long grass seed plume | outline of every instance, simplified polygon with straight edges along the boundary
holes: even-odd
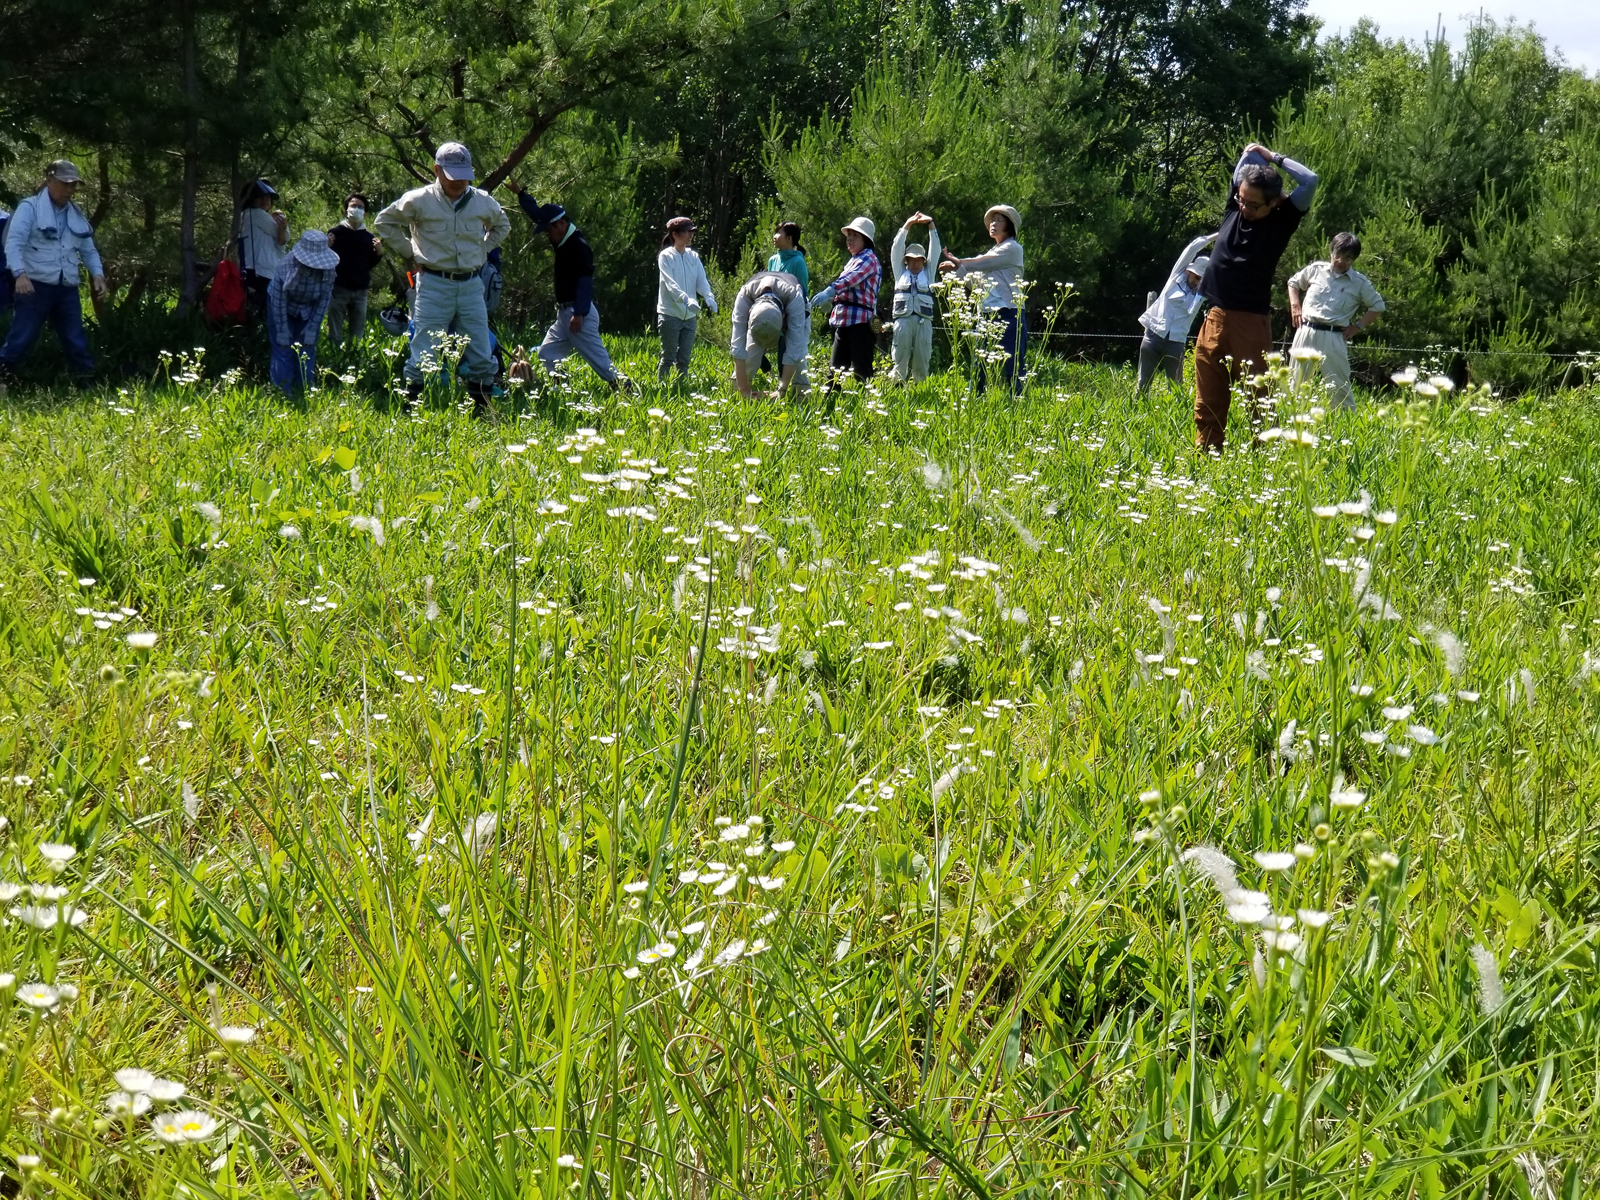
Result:
[[[1198,845],[1187,848],[1180,857],[1181,862],[1210,881],[1224,900],[1239,890],[1236,864],[1229,856],[1217,848],[1206,845]]]
[[[1501,978],[1494,955],[1480,944],[1474,943],[1469,950],[1478,979],[1478,1000],[1481,1011],[1485,1017],[1493,1017],[1504,1003],[1505,999]]]
[[[1452,677],[1459,676],[1465,668],[1466,646],[1451,630],[1423,625],[1423,631],[1432,637],[1444,660],[1446,671]]]
[[[1163,649],[1165,654],[1170,655],[1174,653],[1176,647],[1175,630],[1170,614],[1172,610],[1153,595],[1146,595],[1145,602],[1155,615],[1161,627],[1163,636]]]

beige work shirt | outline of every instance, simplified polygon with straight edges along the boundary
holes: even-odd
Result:
[[[1385,311],[1385,302],[1367,277],[1352,268],[1343,275],[1335,274],[1329,261],[1317,261],[1303,268],[1288,280],[1289,288],[1302,294],[1301,315],[1303,320],[1344,327],[1353,324],[1358,317],[1368,311]]]
[[[407,243],[413,258],[421,265],[441,271],[473,271],[483,266],[490,251],[501,244],[510,231],[510,221],[502,206],[490,194],[470,186],[459,200],[452,202],[436,182],[409,191],[379,213],[372,226],[374,234],[395,244]]]

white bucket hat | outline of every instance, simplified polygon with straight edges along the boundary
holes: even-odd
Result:
[[[292,254],[296,261],[315,269],[336,269],[340,262],[339,256],[329,245],[326,233],[321,230],[308,230],[302,234],[292,250]]]
[[[1020,216],[1017,210],[1009,205],[1000,204],[992,206],[987,210],[984,216],[984,222],[986,226],[991,217],[997,213],[1006,216],[1010,222],[1012,230],[1014,236],[1019,235],[1021,225]]]
[[[875,245],[876,238],[874,222],[867,216],[858,216],[841,228],[841,232],[855,231]]]
[[[926,259],[927,255],[926,248],[920,244],[910,244],[905,247],[904,257],[909,258],[915,258]]]

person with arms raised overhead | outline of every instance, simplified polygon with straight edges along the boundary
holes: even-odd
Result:
[[[408,402],[418,401],[425,379],[424,360],[435,373],[442,368],[436,353],[437,342],[452,326],[468,339],[461,363],[476,417],[491,413],[490,397],[496,370],[481,273],[490,251],[502,243],[510,230],[509,218],[494,197],[470,184],[476,175],[466,146],[448,141],[435,154],[433,183],[407,192],[378,215],[372,232],[398,246],[419,268],[412,316],[414,327],[405,371]]]
[[[1329,260],[1311,263],[1291,277],[1287,284],[1292,325],[1296,330],[1291,351],[1294,386],[1302,387],[1319,367],[1336,406],[1347,409],[1355,407],[1347,345],[1375,321],[1386,308],[1384,300],[1366,276],[1352,268],[1362,249],[1360,239],[1351,232],[1339,232],[1331,240]]]
[[[570,219],[563,206],[553,203],[541,204],[513,179],[506,183],[516,194],[523,212],[534,222],[535,232],[545,232],[554,253],[553,282],[558,311],[536,354],[547,371],[576,352],[614,390],[622,390],[625,381],[614,365],[599,335],[600,314],[593,300],[594,274],[594,254],[584,234]]]
[[[1183,362],[1189,330],[1204,300],[1199,289],[1210,260],[1199,252],[1216,240],[1214,233],[1192,240],[1177,259],[1161,292],[1151,297],[1150,305],[1138,320],[1145,330],[1139,347],[1138,370],[1138,395],[1146,394],[1158,364],[1164,370],[1175,387],[1181,388]]]
[[[0,353],[0,380],[9,375],[34,346],[46,322],[55,330],[73,375],[82,383],[95,372],[82,319],[79,271],[87,270],[95,297],[107,294],[106,280],[90,222],[73,200],[82,177],[73,163],[59,159],[48,165],[43,188],[21,201],[5,226],[5,262],[13,277],[15,313]]]
[[[345,219],[327,232],[328,243],[340,260],[328,312],[328,328],[330,339],[336,346],[343,342],[347,328],[351,341],[359,341],[364,332],[372,270],[382,253],[382,241],[365,227],[365,216],[370,204],[362,193],[353,193],[345,199]]]
[[[1257,143],[1248,144],[1234,169],[1228,203],[1200,292],[1213,305],[1198,336],[1196,350],[1196,447],[1203,452],[1221,452],[1234,386],[1264,372],[1271,347],[1270,308],[1273,275],[1285,249],[1311,204],[1318,180],[1310,169]],[[1294,190],[1285,195],[1282,171],[1296,182]]]
[[[894,378],[900,382],[921,382],[928,377],[931,358],[932,332],[935,304],[932,289],[936,276],[927,264],[939,261],[941,247],[937,228],[932,218],[918,210],[907,220],[896,234],[891,247],[891,267],[894,279],[892,360]],[[914,225],[927,225],[928,245],[908,243],[909,232]]]

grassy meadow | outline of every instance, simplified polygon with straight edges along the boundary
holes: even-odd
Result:
[[[846,391],[835,412],[733,393],[724,360],[702,344],[689,388],[611,397],[587,375],[486,425],[441,402],[411,414],[378,398],[389,361],[375,349],[302,403],[179,366],[158,382],[72,395],[14,389],[0,408],[0,1195],[86,1197],[841,1197],[1565,1197],[1599,1193],[1600,989],[1594,950],[1600,912],[1600,602],[1600,391],[1521,399],[1404,388],[1335,414],[1285,389],[1266,441],[1237,412],[1224,458],[1196,458],[1187,403],[1113,368],[1046,364],[1023,399],[974,395],[954,373],[909,390]],[[653,380],[650,342],[620,342],[631,375]]]

